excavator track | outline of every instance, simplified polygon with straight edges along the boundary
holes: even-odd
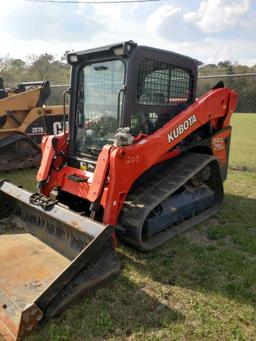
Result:
[[[160,166],[154,174],[136,186],[131,192],[125,201],[120,220],[117,229],[117,233],[121,240],[123,240],[143,251],[151,250],[202,221],[218,211],[221,205],[223,198],[223,186],[219,164],[217,160],[214,156],[194,153],[188,153],[172,161],[170,165]],[[181,206],[179,211],[175,204],[175,197],[184,200],[185,196],[190,196],[187,200],[187,206],[191,205],[191,197],[195,205],[188,209]],[[153,225],[153,232],[147,234],[145,231],[152,221],[152,217],[163,228]],[[176,216],[174,220],[171,215]],[[187,213],[183,214],[186,209]],[[173,214],[169,212],[173,210]],[[174,222],[170,225],[170,221]]]
[[[0,172],[7,172],[26,169],[39,167],[41,159],[41,154],[40,149],[33,146],[32,144],[28,146],[28,142],[26,140],[26,144],[24,149],[20,143],[18,148],[14,143],[1,148],[0,149]]]

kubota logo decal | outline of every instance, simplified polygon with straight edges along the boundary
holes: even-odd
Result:
[[[168,134],[168,142],[171,143],[187,130],[193,125],[197,122],[197,119],[194,113],[192,116],[191,116],[181,124]]]

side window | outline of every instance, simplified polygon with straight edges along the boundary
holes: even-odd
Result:
[[[152,134],[157,130],[164,125],[176,115],[187,107],[187,106],[193,99],[193,94],[194,80],[192,71],[189,69],[183,68],[173,64],[166,63],[151,59],[144,59],[139,66],[138,69],[137,92],[136,97],[137,104],[142,105],[142,109],[137,112],[132,113],[131,118],[131,133],[136,136],[141,132],[148,134]],[[155,108],[150,106],[156,106],[156,105],[161,107],[161,111],[157,113]]]
[[[159,116],[157,113],[153,112],[147,113],[139,112],[132,115],[131,116],[131,124],[130,129],[131,127],[131,133],[135,136],[136,136],[141,132],[145,133],[146,134],[150,134],[157,130],[159,125]]]
[[[193,86],[193,77],[192,73],[189,69],[183,68],[170,64],[150,59],[144,59],[140,65],[138,71],[137,94],[137,103],[147,105],[172,105],[189,102],[192,98]]]
[[[171,74],[170,83],[169,96],[168,100],[169,100],[168,104],[177,104],[186,102],[191,99],[193,89],[192,89],[190,85],[191,83],[191,76],[189,72],[183,69],[175,67],[171,69]]]

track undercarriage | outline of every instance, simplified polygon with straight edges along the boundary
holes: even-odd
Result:
[[[155,169],[153,175],[145,176],[143,181],[135,186],[126,200],[124,206],[117,231],[120,238],[139,249],[145,251],[150,250],[156,247],[180,233],[199,223],[207,218],[211,215],[217,212],[221,205],[223,197],[223,188],[219,164],[217,160],[211,155],[206,155],[190,153],[179,158],[162,167],[160,166]]]
[[[24,139],[25,140],[19,140],[7,145],[0,147],[0,172],[6,172],[25,169],[38,167],[40,165],[41,157],[41,152],[39,147],[28,140]]]

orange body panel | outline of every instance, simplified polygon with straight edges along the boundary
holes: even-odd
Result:
[[[107,145],[105,146],[104,146],[98,158],[97,162],[97,166],[94,173],[93,180],[93,186],[90,186],[90,188],[89,192],[87,196],[87,199],[92,202],[96,201],[102,192],[109,165],[109,157],[110,151],[112,147],[111,145]]]
[[[136,139],[134,144],[125,147],[111,146],[105,146],[99,156],[94,174],[74,168],[66,166],[59,170],[51,169],[49,181],[42,191],[45,195],[49,195],[50,191],[55,187],[59,187],[63,190],[90,201],[94,202],[100,197],[101,204],[104,208],[103,223],[115,225],[124,201],[135,181],[146,171],[156,164],[162,161],[178,155],[181,152],[177,145],[199,128],[209,122],[219,130],[228,126],[230,118],[235,109],[237,101],[237,95],[234,91],[227,88],[220,88],[208,92],[197,100],[185,110],[180,113],[150,136],[142,135]],[[218,149],[218,142],[230,135],[230,129],[227,129],[212,140],[212,152],[218,159],[222,166],[226,161],[226,150],[224,150],[223,145]],[[75,174],[89,178],[87,182],[76,183],[68,178],[68,175],[73,175]],[[50,160],[44,157],[39,171],[42,173],[45,167],[44,180],[48,172]]]
[[[38,182],[42,181],[47,178],[48,175],[50,170],[51,162],[53,158],[54,154],[54,150],[52,147],[52,143],[54,136],[47,136],[42,138],[42,158],[41,165],[38,171],[37,176],[36,178]]]
[[[223,166],[226,164],[227,160],[226,141],[226,139],[230,137],[231,133],[231,127],[228,127],[227,129],[221,132],[213,137],[211,143],[213,155],[219,160],[221,166]]]

